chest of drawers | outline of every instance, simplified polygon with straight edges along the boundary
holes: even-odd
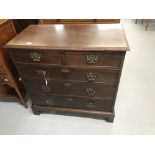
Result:
[[[99,117],[104,118],[108,121],[113,121],[114,117],[114,108],[121,72],[126,51],[129,50],[125,35],[120,24],[80,24],[76,25],[69,24],[65,25],[31,25],[11,41],[5,46],[10,54],[22,79],[29,94],[32,104],[32,109],[35,114],[39,114],[42,112],[48,112],[50,111],[65,114],[73,114],[91,117]]]

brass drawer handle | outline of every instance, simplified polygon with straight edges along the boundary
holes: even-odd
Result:
[[[40,62],[41,58],[41,53],[33,52],[34,53],[30,53],[30,57],[33,61],[38,62]]]
[[[46,103],[50,105],[54,105],[54,100],[52,99],[48,99],[47,98]]]
[[[50,92],[50,87],[46,85],[43,85],[42,87],[42,91],[46,93],[49,92]]]
[[[90,73],[86,73],[86,78],[87,76],[88,81],[94,81],[96,77],[96,74],[92,72],[88,72]]]
[[[86,88],[86,91],[88,95],[93,96],[95,95],[95,90],[92,88]]]
[[[98,56],[96,55],[88,55],[87,54],[86,59],[89,64],[96,64],[98,61]]]
[[[89,108],[95,108],[96,107],[94,103],[95,102],[89,102],[85,105]]]
[[[70,83],[64,83],[64,86],[70,87],[72,84]]]
[[[43,76],[45,81],[45,84],[48,85],[48,82],[46,76],[47,75],[46,71],[39,69],[41,70],[37,70],[37,74]]]
[[[61,72],[65,73],[69,73],[71,71],[68,69],[62,69]]]

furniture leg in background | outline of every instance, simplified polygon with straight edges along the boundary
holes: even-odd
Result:
[[[22,105],[23,104],[27,109],[26,100],[27,100],[26,95],[27,94],[23,85],[21,81],[19,81],[19,74],[18,74],[12,61],[6,50],[3,48],[2,47],[9,41],[14,37],[16,36],[16,33],[13,24],[11,20],[0,20],[0,101],[13,101],[18,99]]]

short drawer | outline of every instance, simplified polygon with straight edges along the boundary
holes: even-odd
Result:
[[[66,64],[69,65],[80,65],[103,66],[117,67],[121,67],[123,56],[124,58],[124,53],[120,52],[99,52],[101,53],[97,52],[66,52]]]
[[[32,104],[41,105],[49,105],[55,107],[73,108],[79,109],[90,110],[102,111],[111,112],[113,111],[113,100],[109,99],[99,99],[95,100],[83,98],[75,97],[69,97],[71,96],[66,97],[62,96],[44,95],[35,95],[30,94],[30,99],[31,97]]]
[[[81,81],[98,82],[115,83],[119,80],[117,80],[118,78],[119,70],[113,69],[97,69],[77,68],[58,67],[52,67],[48,65],[39,65],[41,66],[35,65],[28,65],[18,64],[18,66],[17,67],[19,71],[22,78],[27,79],[44,79],[44,77],[45,75],[47,79],[66,80]]]
[[[30,63],[39,63],[52,64],[56,64],[60,65],[61,63],[61,57],[60,52],[49,51],[33,50],[25,50],[13,49],[9,51],[11,55],[15,62]]]
[[[97,83],[80,82],[59,81],[53,81],[55,80],[48,81],[48,85],[46,85],[44,81],[41,81],[25,80],[25,84],[28,91],[28,92],[33,93],[40,93],[57,94],[71,95],[80,96],[96,97],[105,98],[113,98],[115,93],[115,85],[109,85],[105,84]]]

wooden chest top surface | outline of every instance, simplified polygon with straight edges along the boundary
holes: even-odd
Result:
[[[37,49],[60,50],[67,50],[86,51],[90,50],[105,51],[103,50],[110,51],[128,51],[129,49],[125,34],[120,24],[77,24],[79,25],[73,24],[56,24],[52,25],[31,25],[4,46],[7,48],[18,48],[33,49]]]

